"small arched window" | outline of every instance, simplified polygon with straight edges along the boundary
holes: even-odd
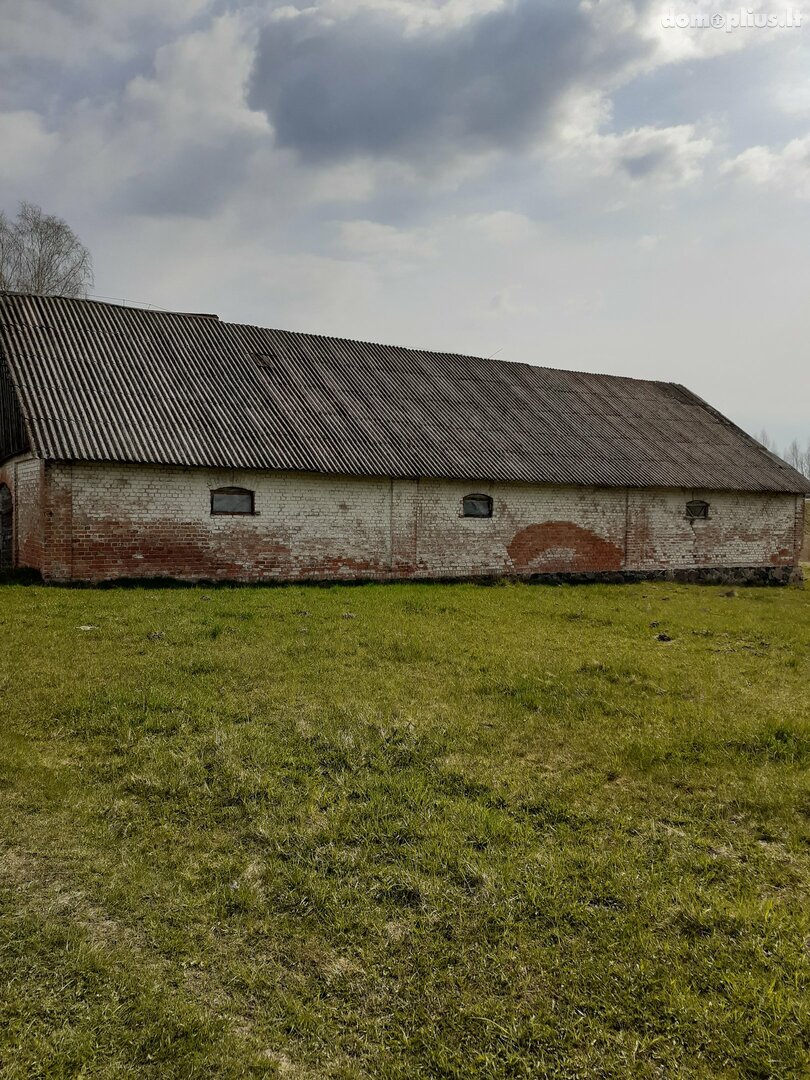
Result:
[[[702,500],[691,500],[686,505],[686,517],[690,520],[708,519],[709,515],[709,503]]]
[[[493,513],[493,501],[489,496],[482,494],[470,494],[463,498],[463,517],[487,518],[491,518]]]
[[[211,515],[254,515],[254,492],[248,489],[236,487],[225,487],[211,491]]]

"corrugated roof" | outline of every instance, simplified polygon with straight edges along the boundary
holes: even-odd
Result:
[[[692,393],[679,385],[583,373],[220,322],[214,318],[87,301],[0,293],[0,340],[34,450],[44,458],[410,477],[435,477],[544,483],[794,492],[810,491],[810,483]]]

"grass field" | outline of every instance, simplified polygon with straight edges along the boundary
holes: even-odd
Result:
[[[70,590],[8,584],[0,588],[0,1073],[5,1079],[171,1077],[397,1078],[442,1077],[800,1077],[810,1071],[810,590],[738,590],[658,584],[618,587],[371,586],[354,588]]]

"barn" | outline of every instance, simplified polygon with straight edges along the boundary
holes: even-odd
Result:
[[[780,583],[797,580],[808,481],[684,386],[381,345],[221,322],[216,316],[174,313],[82,300],[0,293],[0,566],[33,569],[52,582],[91,582],[127,578],[254,581],[440,579],[514,576],[542,580],[632,580],[643,578]]]

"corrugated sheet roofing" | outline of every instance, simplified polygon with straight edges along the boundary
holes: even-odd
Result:
[[[87,301],[0,293],[0,342],[35,453],[47,459],[160,464],[401,477],[428,477],[593,485],[795,492],[810,491],[810,482],[686,389],[675,384],[576,372],[226,323],[213,318]]]

